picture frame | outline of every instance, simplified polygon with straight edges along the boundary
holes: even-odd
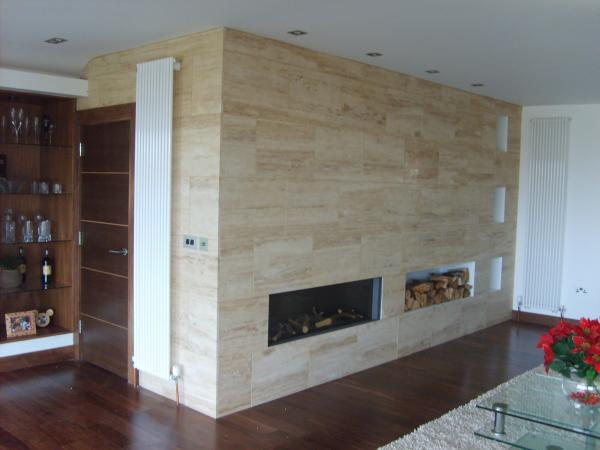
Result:
[[[5,314],[6,332],[7,338],[12,338],[37,334],[36,321],[36,312],[34,309],[29,311],[24,311]]]

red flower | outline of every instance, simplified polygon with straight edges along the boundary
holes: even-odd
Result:
[[[575,331],[579,336],[584,336],[593,341],[597,341],[600,336],[600,323],[596,320],[592,320],[585,318],[581,318],[577,327],[575,327]]]
[[[537,348],[542,348],[546,345],[547,346],[551,346],[555,343],[555,339],[549,334],[545,334],[541,336],[537,345]]]
[[[593,367],[597,371],[595,372],[600,372],[600,345],[595,345],[589,349],[584,360],[585,363]]]
[[[572,325],[562,320],[558,322],[556,326],[551,328],[548,333],[541,336],[537,344],[537,348],[542,348],[544,352],[544,364],[547,372],[556,357],[554,347],[559,353],[558,357],[566,366],[566,368],[587,371],[592,370],[596,372],[593,376],[600,375],[600,321],[595,319],[581,318],[577,325]],[[568,356],[564,354],[567,350],[574,356]]]
[[[542,348],[543,348],[544,352],[544,365],[547,372],[550,365],[554,360],[554,353],[551,346],[549,345],[544,344]]]
[[[560,340],[566,338],[572,334],[575,330],[574,326],[562,320],[555,326],[556,327],[551,328],[549,332],[555,339]]]

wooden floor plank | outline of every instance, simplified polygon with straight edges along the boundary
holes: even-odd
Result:
[[[0,448],[5,449],[151,449],[317,449],[370,449],[383,445],[511,378],[540,364],[543,357],[534,346],[544,327],[508,322],[465,337],[335,381],[216,420],[184,407],[177,409],[173,402],[143,389],[133,389],[115,375],[86,363],[69,362],[0,373]]]

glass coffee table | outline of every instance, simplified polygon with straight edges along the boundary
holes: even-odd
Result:
[[[499,392],[482,400],[477,404],[478,408],[490,411],[490,423],[474,433],[478,436],[506,444],[518,449],[535,450],[570,450],[581,449],[590,450],[595,449],[600,450],[600,411],[581,411],[575,408],[566,397],[561,388],[561,378],[540,372],[534,372],[511,384]]]

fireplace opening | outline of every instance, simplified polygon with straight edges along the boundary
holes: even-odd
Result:
[[[269,295],[269,322],[268,345],[270,346],[330,331],[380,319],[381,299],[381,278],[368,279],[274,294]]]

